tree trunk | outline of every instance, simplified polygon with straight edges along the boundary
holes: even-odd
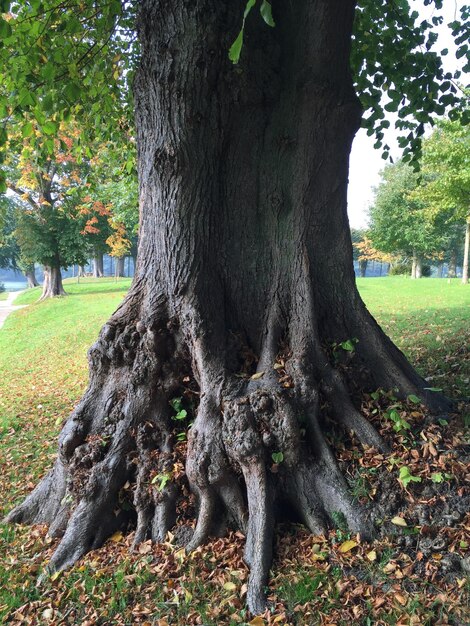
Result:
[[[43,266],[44,273],[44,277],[42,294],[40,300],[43,300],[47,298],[58,296],[63,296],[67,295],[63,287],[60,266]]]
[[[47,567],[50,572],[64,569],[129,521],[130,515],[120,504],[125,483],[134,484],[133,506],[137,514],[135,544],[147,539],[162,540],[175,521],[176,502],[186,490],[174,468],[174,451],[183,420],[175,420],[171,405],[191,411],[192,427],[187,429],[186,477],[198,503],[197,525],[187,549],[194,549],[225,522],[239,527],[246,535],[245,559],[251,568],[246,602],[254,614],[264,610],[275,520],[280,511],[302,521],[314,534],[324,531],[339,511],[343,513],[352,532],[371,533],[371,526],[348,493],[346,483],[323,434],[324,412],[372,447],[387,449],[377,432],[353,405],[348,388],[398,388],[402,398],[413,392],[437,410],[449,407],[445,398],[431,392],[369,314],[356,290],[346,203],[349,151],[362,114],[350,78],[349,57],[354,3],[337,0],[273,2],[276,28],[269,29],[259,20],[247,20],[241,67],[233,67],[226,53],[238,30],[245,2],[202,0],[182,3],[142,0],[139,20],[142,61],[135,80],[137,136],[141,207],[139,254],[134,280],[126,299],[106,325],[89,353],[90,379],[88,390],[64,427],[59,439],[59,455],[53,470],[7,519],[50,524],[49,533],[63,538]],[[357,339],[352,367],[338,369],[330,353],[331,344],[353,338]],[[276,473],[271,471],[273,453],[280,459]]]
[[[363,278],[366,276],[366,273],[368,261],[366,260],[360,260],[359,263],[360,276]]]
[[[468,284],[469,262],[470,235],[470,216],[466,223],[466,230],[464,250],[463,266],[462,275],[462,284]]]
[[[416,259],[415,270],[415,278],[418,279],[422,277],[422,261],[421,257],[418,256]]]
[[[119,257],[115,259],[116,266],[115,264],[115,276],[118,277],[123,277],[125,274],[125,257]]]
[[[448,270],[447,277],[450,278],[455,278],[456,276],[457,257],[456,252],[455,250],[451,250],[450,258],[448,266]]]
[[[416,276],[417,270],[417,266],[418,258],[415,250],[413,250],[412,257],[411,277],[411,279],[415,279],[418,277]]]
[[[104,276],[103,261],[103,255],[104,254],[95,252],[93,259],[93,277],[95,278],[99,278]]]
[[[30,265],[24,272],[24,274],[27,280],[28,288],[30,288],[37,287],[39,284],[36,277],[35,273],[35,269],[34,265]]]
[[[443,262],[439,262],[438,264],[437,271],[437,276],[438,278],[442,278],[443,276]]]
[[[78,267],[77,276],[78,278],[82,278],[86,276],[86,271],[84,266],[79,265]]]

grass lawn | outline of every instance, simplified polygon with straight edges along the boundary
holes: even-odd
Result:
[[[313,537],[295,525],[286,529],[278,541],[271,583],[271,613],[256,621],[246,617],[243,595],[248,572],[242,560],[243,538],[238,534],[215,540],[189,557],[171,539],[159,547],[143,543],[136,554],[129,553],[131,538],[117,533],[102,549],[92,552],[73,569],[47,580],[39,590],[36,586],[37,575],[55,546],[42,527],[29,528],[0,526],[0,624],[153,624],[157,626],[247,624],[255,626],[375,625],[426,626],[465,623],[465,576],[457,576],[451,586],[440,582],[438,574],[442,555],[434,555],[422,576],[411,575],[409,557],[401,546],[389,540],[373,546],[365,544],[342,550],[353,537],[341,530],[332,531],[329,537]],[[130,279],[86,279],[64,281],[69,296],[36,304],[40,289],[28,290],[14,304],[31,304],[9,316],[0,332],[0,468],[0,518],[37,483],[54,458],[60,426],[84,390],[87,379],[86,351],[96,338],[102,324],[116,308],[130,285]],[[470,360],[470,286],[438,279],[411,280],[399,277],[358,280],[359,288],[368,307],[389,334],[424,375],[429,377],[429,386],[442,388],[449,395],[469,394]],[[456,541],[456,550],[467,551],[468,543]],[[405,454],[399,441],[393,455]],[[411,537],[416,528],[398,530]]]
[[[430,387],[442,388],[446,394],[456,397],[470,396],[470,285],[462,285],[459,278],[454,280],[424,278],[419,280],[412,280],[408,277],[358,278],[358,285],[361,295],[369,309],[385,331],[407,356],[422,375],[428,379]]]

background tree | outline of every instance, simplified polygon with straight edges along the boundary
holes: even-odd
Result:
[[[462,281],[465,285],[468,281],[468,265],[470,238],[470,131],[468,126],[463,126],[459,120],[442,120],[438,125],[436,129],[423,145],[423,155],[421,160],[422,174],[421,183],[415,191],[414,196],[426,204],[429,219],[452,234],[452,226],[465,233],[462,238],[465,242],[465,246],[459,245],[464,248]]]
[[[384,252],[394,254],[398,253],[412,258],[411,278],[420,278],[422,274],[422,261],[442,248],[441,232],[437,229],[426,213],[424,203],[411,194],[418,187],[419,177],[412,167],[402,161],[398,161],[394,164],[387,165],[382,173],[382,180],[376,191],[373,205],[370,209],[370,237],[374,247]]]
[[[198,521],[188,549],[193,549],[226,520],[247,533],[245,557],[250,566],[247,600],[251,612],[263,611],[277,510],[290,511],[314,533],[324,530],[340,510],[352,531],[367,532],[371,526],[353,500],[322,432],[324,406],[333,420],[356,432],[362,442],[384,449],[380,436],[353,404],[349,388],[398,388],[400,395],[417,394],[437,411],[449,405],[443,397],[432,392],[373,320],[356,292],[346,205],[349,150],[363,113],[354,86],[373,110],[366,122],[382,143],[383,124],[374,92],[385,84],[394,107],[400,109],[412,149],[426,121],[447,102],[457,105],[456,87],[446,79],[427,24],[419,26],[407,3],[365,2],[358,7],[354,28],[355,2],[346,0],[282,2],[245,2],[140,0],[137,25],[142,56],[134,83],[140,202],[139,256],[134,284],[90,351],[90,386],[61,433],[57,463],[26,501],[9,514],[9,521],[47,522],[50,534],[63,537],[48,566],[49,572],[67,567],[133,517],[119,502],[124,484],[134,483],[133,506],[137,515],[136,544],[148,537],[160,541],[173,523],[182,483],[174,462],[181,422],[190,410],[195,420],[187,435],[186,476],[198,502]],[[31,108],[41,108],[41,94],[59,91],[50,106],[59,117],[67,80],[73,73],[53,64],[49,78],[35,56],[70,48],[75,40],[90,57],[104,39],[103,57],[94,64],[75,62],[75,81],[98,81],[78,94],[80,104],[89,98],[91,112],[97,92],[106,104],[121,105],[121,94],[114,99],[102,93],[110,79],[120,32],[121,2],[93,3],[93,17],[73,3],[15,5],[14,25],[0,54],[7,65],[6,92],[21,91],[30,73],[37,90]],[[340,371],[327,346],[355,337],[354,366]],[[44,39],[27,35],[33,24],[45,25],[42,12],[48,9]],[[240,55],[240,67],[232,66],[226,52],[235,40]],[[350,76],[352,40],[355,76]]]
[[[1,193],[0,198],[0,211],[3,215],[2,224],[2,230],[0,234],[0,267],[3,268],[22,271],[27,280],[28,287],[31,288],[39,285],[36,278],[34,260],[27,257],[21,250],[16,236],[18,204],[11,198]]]
[[[358,261],[360,269],[360,276],[365,278],[367,266],[369,261],[376,261],[380,263],[385,263],[389,265],[397,261],[397,257],[389,253],[378,250],[372,246],[372,242],[366,230],[359,230],[351,229],[353,248],[353,258]]]
[[[44,280],[42,298],[65,294],[62,284],[61,267],[65,268],[72,263],[84,263],[84,243],[81,234],[83,223],[77,210],[78,197],[82,194],[84,165],[79,163],[71,151],[74,142],[80,134],[76,127],[63,123],[58,127],[51,125],[49,134],[42,135],[35,122],[29,122],[29,126],[23,129],[22,138],[12,135],[8,146],[10,151],[5,163],[8,176],[6,184],[10,191],[14,192],[19,200],[17,214],[15,235],[24,257],[44,265]],[[54,149],[54,153],[50,156],[49,151],[50,144]],[[57,131],[57,137],[52,135]]]

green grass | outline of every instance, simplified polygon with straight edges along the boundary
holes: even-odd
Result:
[[[453,280],[425,278],[418,280],[400,277],[357,279],[359,290],[367,306],[384,330],[405,354],[422,375],[428,378],[430,387],[442,388],[447,394],[457,397],[469,395],[470,384],[470,357],[468,349],[470,342],[470,285],[463,285],[458,278]]]

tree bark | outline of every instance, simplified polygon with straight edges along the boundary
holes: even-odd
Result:
[[[366,276],[366,273],[368,261],[366,260],[360,260],[359,263],[360,276],[363,278]]]
[[[93,277],[95,278],[99,278],[104,276],[103,261],[103,254],[101,253],[96,252],[94,253],[93,262]]]
[[[27,280],[28,288],[30,288],[37,287],[39,284],[36,277],[34,265],[33,265],[29,267],[24,271],[24,274]]]
[[[137,135],[141,209],[138,261],[132,288],[89,352],[90,378],[88,389],[60,434],[58,459],[51,472],[7,520],[48,523],[50,535],[63,537],[47,568],[53,572],[69,566],[133,517],[119,505],[124,484],[135,483],[133,503],[137,519],[135,545],[148,538],[160,541],[175,522],[176,499],[185,491],[174,471],[173,455],[181,422],[174,420],[170,402],[182,397],[195,422],[187,431],[186,477],[198,503],[197,525],[187,549],[194,549],[226,522],[246,533],[245,559],[251,568],[246,602],[253,613],[264,611],[275,519],[281,509],[302,520],[313,533],[323,532],[342,511],[352,532],[371,533],[371,524],[351,498],[344,479],[323,434],[324,412],[369,445],[385,450],[384,442],[351,401],[349,386],[366,389],[397,388],[402,397],[415,393],[437,411],[449,408],[446,399],[432,392],[369,315],[356,289],[346,203],[349,150],[362,113],[352,85],[349,62],[354,3],[337,0],[273,2],[277,28],[270,29],[257,20],[247,20],[241,67],[233,67],[226,53],[238,30],[246,2],[141,0],[139,24],[142,59],[135,81]],[[331,351],[332,343],[357,338],[352,367],[338,368]],[[271,471],[273,453],[283,453],[276,473]],[[168,476],[163,488],[152,479]]]
[[[63,287],[60,266],[45,266],[43,267],[44,273],[44,277],[42,294],[40,300],[43,300],[47,298],[67,295]]]
[[[466,231],[464,249],[463,267],[462,274],[462,284],[468,284],[469,264],[469,259],[470,237],[470,216],[466,223]]]
[[[123,256],[124,257],[119,257],[115,259],[116,266],[115,267],[115,276],[118,277],[123,277],[125,274],[125,257]]]

